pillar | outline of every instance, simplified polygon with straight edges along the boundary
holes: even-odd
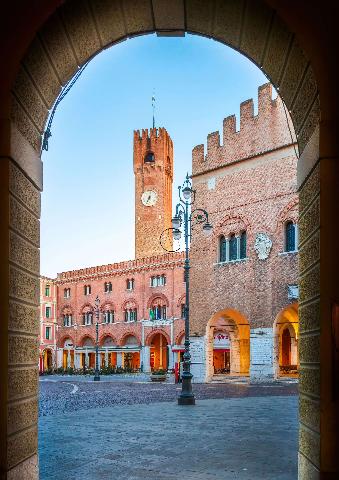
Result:
[[[104,363],[105,367],[108,367],[109,365],[109,355],[107,347],[105,350]]]
[[[70,368],[71,366],[71,353],[70,349],[67,349],[67,368]]]
[[[63,365],[63,349],[58,349],[56,353],[57,355],[57,368],[61,368]]]
[[[148,346],[143,346],[141,352],[141,356],[143,368],[143,372],[148,373],[151,371],[150,362],[150,347]]]
[[[74,349],[74,367],[75,369],[79,369],[80,367],[80,355],[82,354],[77,353]]]
[[[298,365],[298,341],[295,337],[291,337],[291,365]]]
[[[250,379],[251,383],[255,383],[271,381],[274,379],[273,356],[273,347],[274,337],[272,328],[258,328],[250,330]]]
[[[89,354],[87,350],[85,352],[85,367],[88,368],[89,366]]]
[[[168,345],[168,369],[171,370],[174,368],[174,352],[172,352],[172,345]]]
[[[0,121],[0,240],[1,258],[0,275],[1,279],[0,300],[1,312],[0,341],[0,409],[2,413],[0,420],[0,442],[2,446],[0,453],[0,464],[1,478],[12,479],[21,478],[38,479],[38,459],[37,455],[38,439],[37,423],[38,419],[38,368],[39,349],[38,345],[39,325],[39,242],[40,194],[42,187],[42,164],[37,153],[14,125],[2,115]],[[1,106],[3,114],[6,107],[3,101]],[[6,144],[2,135],[6,134]]]
[[[117,352],[117,367],[122,367],[123,365],[123,363],[122,352]]]

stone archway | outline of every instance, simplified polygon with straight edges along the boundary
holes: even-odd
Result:
[[[305,318],[305,331],[310,327],[313,333],[312,341],[319,341],[320,329],[319,308],[320,256],[315,259],[306,253],[312,244],[319,248],[319,226],[320,168],[314,164],[318,161],[318,139],[319,105],[318,88],[312,72],[311,63],[300,48],[294,35],[284,24],[276,11],[265,3],[253,0],[244,6],[242,2],[222,2],[190,0],[170,2],[139,0],[137,8],[134,1],[106,2],[95,0],[87,2],[67,0],[44,24],[27,51],[12,90],[11,118],[6,119],[4,159],[1,166],[2,190],[1,203],[6,211],[4,229],[4,283],[8,286],[1,297],[7,322],[5,342],[19,345],[18,352],[12,351],[10,359],[12,381],[22,386],[9,399],[10,408],[21,410],[27,408],[28,402],[34,410],[37,401],[36,362],[34,351],[36,314],[38,301],[40,192],[42,188],[42,167],[39,153],[42,133],[48,113],[61,87],[86,61],[111,44],[142,33],[181,35],[186,31],[211,37],[235,48],[256,63],[268,76],[277,88],[291,113],[301,153],[299,182],[301,190],[300,238],[301,242],[301,271],[304,275],[301,286],[302,303],[299,315]],[[9,460],[3,460],[3,469],[19,476],[24,471],[37,472],[36,452],[37,446],[37,423],[34,415],[29,422],[25,421],[10,428],[11,438],[8,442]],[[320,398],[319,361],[319,356],[308,357],[306,352],[309,339],[302,339],[305,346],[304,378],[302,395],[305,411],[301,421],[314,427],[313,435],[319,438],[319,425],[310,416],[308,407],[314,398]],[[319,448],[311,454],[305,445],[315,444],[306,429],[302,429],[301,471],[311,472],[319,466]],[[330,415],[325,418],[322,427],[333,437]],[[329,385],[326,391],[326,403],[331,411],[336,411],[330,401],[331,390]],[[328,191],[321,208],[332,209]],[[326,319],[330,317],[330,303],[328,299],[323,306]],[[335,170],[331,163],[327,161],[325,171]],[[17,404],[24,390],[26,402]],[[3,439],[6,443],[7,428],[3,428]],[[332,360],[325,355],[328,369]],[[8,399],[0,397],[3,408]],[[23,329],[16,328],[21,321]]]
[[[250,328],[248,320],[238,311],[231,309],[225,309],[214,314],[207,323],[206,332],[206,380],[209,381],[214,374],[229,374],[239,376],[249,375],[250,361]]]
[[[299,332],[298,303],[293,303],[279,312],[274,323],[273,330],[274,339],[273,352],[274,371],[275,377],[290,375],[296,376],[299,366],[299,350],[298,348]]]

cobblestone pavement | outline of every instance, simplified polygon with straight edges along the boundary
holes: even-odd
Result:
[[[179,406],[174,402],[181,387],[173,384],[162,384],[119,382],[41,381],[40,385],[39,454],[41,480],[104,480],[108,479],[131,480],[178,480],[184,478],[188,480],[295,480],[297,476],[297,385],[284,384],[258,386],[218,384],[195,384],[194,389],[197,399],[197,406]]]
[[[127,378],[117,381],[112,378],[102,377],[100,382],[87,381],[78,377],[55,377],[45,378],[40,381],[40,394],[39,415],[44,416],[62,412],[66,413],[86,409],[112,406],[118,404],[148,404],[158,402],[175,401],[181,390],[181,385],[170,383],[151,383],[140,376],[141,381],[131,381]],[[213,384],[194,384],[193,388],[197,399],[210,399],[272,395],[297,395],[297,384],[291,383],[276,382],[271,384],[261,385],[255,385],[231,383]]]

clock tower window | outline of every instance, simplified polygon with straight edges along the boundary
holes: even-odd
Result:
[[[153,152],[150,152],[146,153],[144,160],[145,163],[154,163],[155,161],[155,156]]]

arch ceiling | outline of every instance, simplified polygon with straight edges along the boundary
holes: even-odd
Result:
[[[34,39],[24,57],[12,91],[12,121],[37,152],[40,150],[41,138],[49,112],[61,89],[82,65],[109,46],[133,36],[155,32],[159,35],[182,35],[186,32],[202,35],[219,41],[239,51],[260,67],[279,91],[291,114],[301,152],[313,133],[319,121],[319,101],[317,85],[309,62],[297,43],[293,34],[284,24],[275,11],[259,0],[236,1],[226,0],[173,0],[169,2],[165,0],[125,0],[121,2],[117,0],[104,1],[100,0],[68,0],[52,15]]]

